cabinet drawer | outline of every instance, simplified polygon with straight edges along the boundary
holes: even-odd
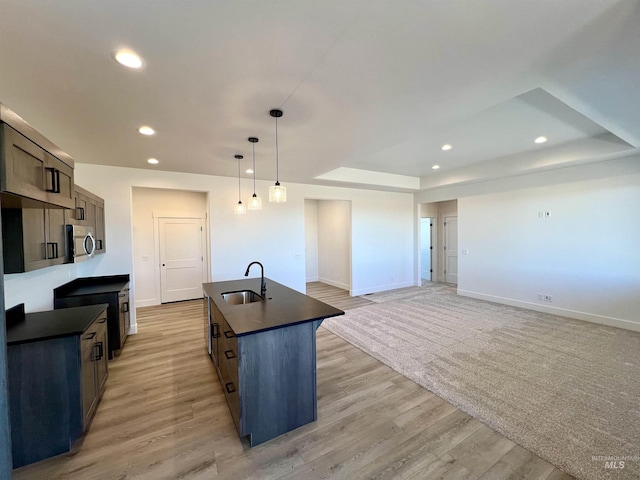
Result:
[[[238,346],[237,337],[224,318],[222,317],[221,328],[221,339],[222,343],[221,356],[225,354],[226,351],[230,351],[233,356],[236,357],[238,356]]]

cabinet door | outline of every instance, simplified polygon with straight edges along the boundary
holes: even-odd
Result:
[[[104,203],[99,201],[95,204],[95,228],[96,248],[95,253],[97,254],[106,252],[105,233]]]
[[[61,206],[67,208],[74,208],[74,181],[73,168],[67,165],[59,159],[45,151],[45,185],[47,193],[47,202],[52,204]]]
[[[95,329],[89,330],[82,335],[81,348],[82,354],[81,359],[82,381],[83,428],[85,432],[89,425],[97,404],[98,397],[97,394],[95,356],[95,338],[97,334]]]
[[[64,213],[64,209],[48,209],[46,219],[47,245],[47,254],[51,265],[56,265],[65,263],[66,259],[66,234]]]
[[[119,311],[119,345],[117,345],[117,349],[123,348],[125,342],[127,337],[130,326],[129,297],[129,289],[127,288],[118,293]]]
[[[27,272],[52,265],[48,257],[53,254],[47,244],[47,226],[46,219],[48,216],[47,210],[43,207],[38,208],[26,208],[22,209],[22,236],[24,256],[23,272]]]
[[[1,189],[5,191],[41,201],[47,201],[47,197],[45,185],[45,174],[46,152],[40,147],[5,124],[0,125],[2,131],[2,165],[4,175],[0,175]]]
[[[95,352],[96,377],[97,393],[98,399],[103,393],[108,375],[108,340],[106,311],[104,316],[97,321],[97,326],[96,343],[94,344]]]

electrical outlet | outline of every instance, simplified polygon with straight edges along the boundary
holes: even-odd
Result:
[[[544,294],[544,301],[551,302],[552,302],[552,296],[548,294]]]
[[[550,211],[545,211],[545,217],[548,218],[550,217]]]
[[[544,294],[542,293],[538,293],[537,295],[537,299],[541,301],[544,300]]]
[[[545,212],[543,211],[538,211],[538,218],[544,218],[544,216]]]

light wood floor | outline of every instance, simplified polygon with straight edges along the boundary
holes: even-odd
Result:
[[[372,478],[457,479],[559,479],[570,478],[549,464],[516,445],[323,328],[317,333],[318,381],[318,420],[253,449],[238,438],[213,366],[205,353],[203,333],[203,301],[192,301],[137,310],[139,333],[130,337],[121,355],[110,363],[110,375],[105,395],[83,444],[73,452],[14,471],[14,479],[209,479],[214,478],[245,479],[368,479]],[[362,306],[361,302],[329,287],[323,294],[337,297],[345,295],[339,304]]]

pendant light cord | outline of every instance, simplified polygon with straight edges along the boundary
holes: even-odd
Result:
[[[278,135],[278,117],[275,117],[276,124],[275,127],[275,132],[276,136],[275,140],[276,146],[276,185],[279,185],[279,156]]]
[[[241,185],[240,174],[241,176],[240,167],[240,160],[238,157],[237,161],[238,159],[238,181],[239,189],[238,187],[239,193],[239,203],[241,203]]]
[[[256,171],[255,162],[255,142],[252,142],[253,152],[253,172],[254,196],[256,196],[256,176],[255,169]]]

